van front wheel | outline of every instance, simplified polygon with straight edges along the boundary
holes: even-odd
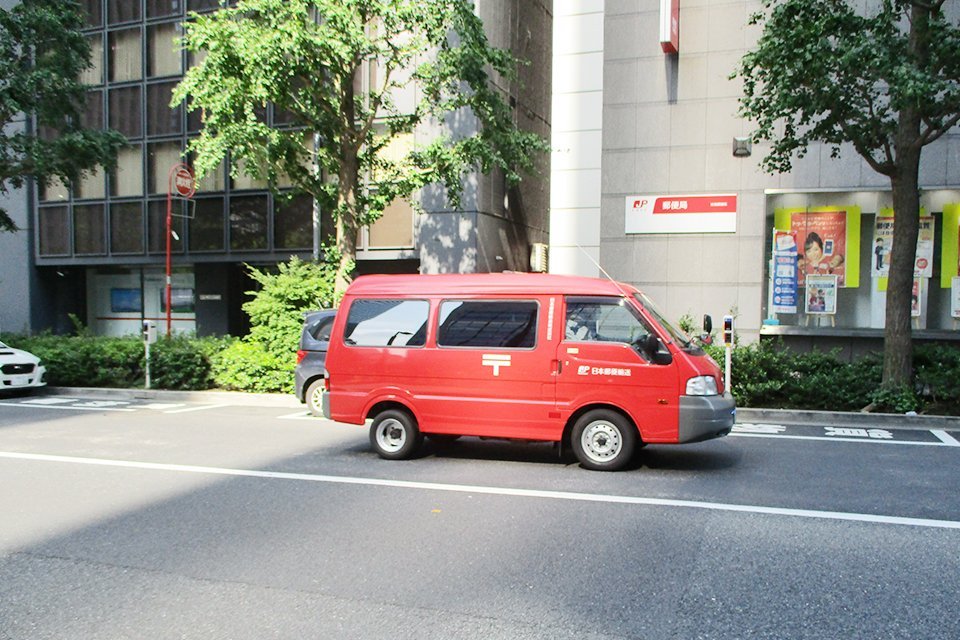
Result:
[[[380,412],[374,419],[370,431],[370,440],[372,448],[381,458],[393,460],[408,459],[420,446],[423,437],[419,430],[413,417],[407,411],[393,409]]]
[[[588,412],[579,418],[573,428],[571,435],[571,444],[577,458],[584,467],[593,470],[612,471],[622,469],[630,460],[637,445],[637,430],[626,418],[617,412],[601,409],[597,409]]]

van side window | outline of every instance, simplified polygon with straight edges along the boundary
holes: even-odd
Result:
[[[576,341],[599,341],[623,343],[633,345],[647,336],[650,332],[620,299],[587,299],[567,298],[565,339]]]
[[[534,348],[536,340],[538,305],[535,301],[473,300],[469,301],[443,301],[440,306],[440,323],[438,331],[438,345],[448,347],[521,348]]]
[[[351,304],[344,333],[344,342],[349,345],[384,347],[382,346],[407,347],[423,346],[426,341],[426,327],[429,310],[429,301],[422,300],[358,299]]]

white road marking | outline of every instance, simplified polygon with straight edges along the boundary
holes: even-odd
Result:
[[[128,412],[133,412],[137,410],[130,408],[122,408],[102,406],[63,405],[43,405],[42,408],[47,409],[70,410],[101,411]],[[0,406],[33,407],[35,407],[35,403],[17,402],[0,402]]]
[[[309,411],[302,411],[298,412],[281,416],[277,416],[277,419],[289,419],[312,420],[321,420],[321,418],[316,417],[309,413]]]
[[[946,446],[956,447],[960,447],[960,442],[951,436],[945,431],[941,430],[931,430],[930,432],[936,437],[942,441]]]
[[[171,414],[175,414],[187,412],[191,412],[233,406],[227,403],[221,403],[219,404],[204,405],[166,411],[163,413]],[[176,406],[183,406],[181,405],[173,405]]]
[[[0,452],[0,458],[60,463],[79,464],[215,475],[382,487],[504,496],[601,503],[684,508],[830,520],[960,530],[960,521],[943,520],[842,512],[785,508],[697,501],[554,491],[394,480],[343,476],[336,476],[237,469],[130,461],[15,452]]]
[[[886,440],[867,438],[856,438],[813,436],[785,435],[773,435],[753,433],[731,432],[728,437],[770,438],[775,439],[788,439],[813,441],[865,443],[899,445],[926,446],[942,447],[948,445],[943,442],[930,442],[895,440]]]
[[[52,405],[75,402],[79,399],[64,397],[57,397],[55,398],[42,398],[22,400],[20,404]]]
[[[181,402],[180,404],[172,403],[150,403],[148,404],[137,405],[134,407],[138,409],[161,410],[173,409],[175,408],[184,406]]]

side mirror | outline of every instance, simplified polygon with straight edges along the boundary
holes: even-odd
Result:
[[[650,358],[654,364],[665,365],[672,363],[672,356],[668,350],[661,350],[661,341],[653,334],[648,334],[642,342],[641,348]]]
[[[704,333],[709,334],[711,333],[713,328],[711,315],[705,314],[703,317],[703,329]]]

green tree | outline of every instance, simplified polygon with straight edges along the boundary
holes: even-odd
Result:
[[[118,132],[84,129],[80,124],[80,114],[84,103],[85,87],[79,80],[81,72],[90,67],[90,45],[80,31],[84,24],[84,15],[78,3],[72,0],[24,0],[10,10],[0,10],[0,120],[4,133],[0,137],[0,194],[6,194],[10,188],[20,188],[30,175],[42,184],[56,176],[66,182],[75,180],[85,171],[101,165],[111,169],[115,164],[116,152],[126,141]],[[0,231],[12,231],[17,228],[6,212],[0,209]],[[36,131],[30,122],[17,122],[35,116]]]
[[[740,114],[757,122],[754,141],[771,141],[770,151],[762,163],[769,172],[789,171],[794,157],[803,155],[810,143],[821,142],[831,146],[833,158],[839,156],[841,144],[848,143],[877,172],[890,178],[896,220],[885,315],[883,386],[890,389],[908,384],[912,377],[911,291],[919,225],[918,175],[922,148],[940,137],[960,121],[960,31],[956,26],[957,14],[944,12],[945,0],[878,0],[866,3],[840,0],[764,0],[765,10],[754,15],[750,23],[763,25],[763,32],[754,49],[743,57],[736,73],[745,81]]]
[[[513,183],[547,145],[539,136],[519,129],[497,83],[513,82],[518,61],[508,52],[491,46],[469,0],[240,0],[235,6],[207,15],[192,15],[183,39],[185,48],[197,54],[200,62],[187,71],[172,100],[202,111],[204,125],[200,136],[190,144],[199,176],[216,167],[230,153],[233,170],[272,182],[287,178],[298,191],[313,196],[337,221],[336,247],[341,257],[336,286],[341,293],[349,281],[359,228],[376,220],[395,198],[408,198],[426,184],[443,183],[453,205],[457,207],[463,173],[477,167],[485,173],[499,166]],[[417,145],[412,141],[453,121],[476,123],[475,135],[432,135],[430,143]],[[291,128],[270,128],[259,115],[270,102],[291,123]],[[397,104],[396,94],[411,82],[418,86],[418,101],[413,106]],[[363,187],[370,180],[376,188]]]

